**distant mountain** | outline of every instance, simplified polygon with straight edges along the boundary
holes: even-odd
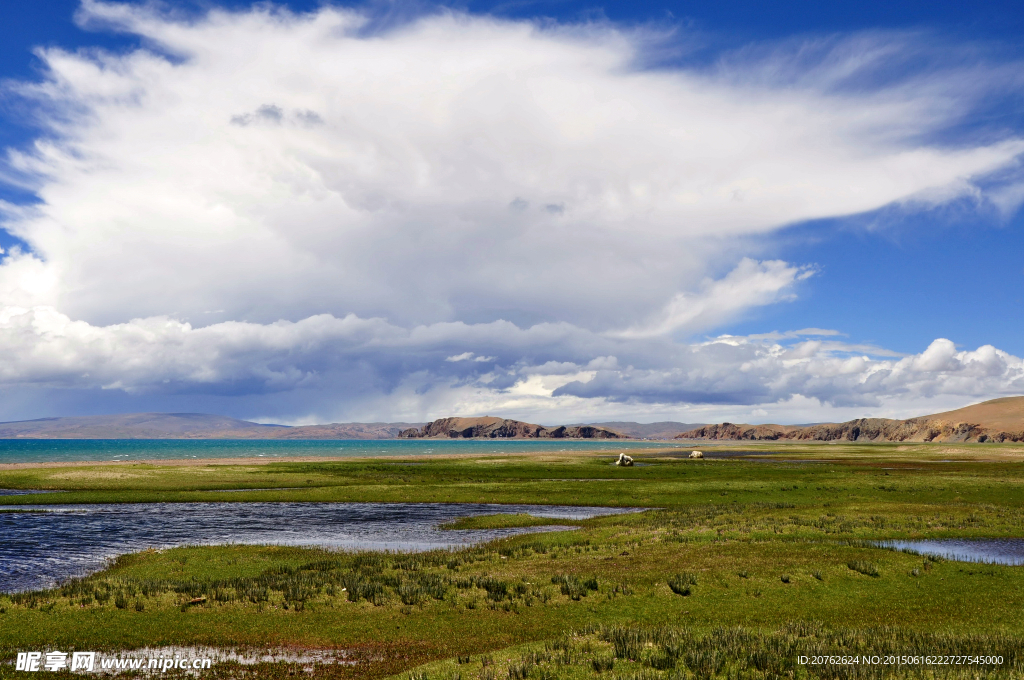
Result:
[[[467,418],[451,417],[433,421],[420,428],[410,428],[401,432],[399,436],[405,438],[514,438],[519,439],[530,438],[615,439],[624,438],[620,434],[604,428],[589,425],[548,427],[519,421],[486,416],[488,417]]]
[[[397,438],[403,430],[422,426],[422,423],[408,423],[404,422],[390,423],[336,423],[320,425],[301,426],[288,428],[274,434],[272,438],[281,439],[359,439],[363,440],[392,439]]]
[[[283,431],[293,429],[279,425],[265,425],[223,416],[192,413],[138,413],[132,414],[47,418],[24,421],[0,423],[0,438],[84,439],[121,438],[127,439],[194,438],[272,438]]]
[[[1024,396],[991,400],[952,411],[902,420],[879,418],[864,418],[836,424],[818,424],[804,427],[772,425],[753,425],[724,423],[699,427],[680,434],[675,438],[688,439],[767,441],[784,440],[825,441],[873,441],[1020,442],[1024,441]]]
[[[385,439],[396,438],[399,432],[410,427],[417,427],[421,423],[346,423],[292,427],[283,425],[263,424],[217,415],[186,413],[139,413],[133,414],[48,418],[25,421],[0,423],[0,439],[28,438],[41,439]]]
[[[445,418],[426,423],[336,423],[295,427],[252,422],[223,416],[192,413],[151,413],[47,418],[24,421],[0,423],[0,439],[364,439],[481,437],[490,438],[563,438],[572,439],[669,438],[715,440],[872,441],[905,441],[1024,442],[1024,396],[991,400],[956,410],[903,420],[868,418],[839,423],[822,423],[804,426],[732,424],[699,425],[673,422],[643,424],[623,421],[564,426],[545,426],[497,417],[469,418]]]
[[[675,437],[679,434],[704,425],[700,423],[684,423],[672,421],[667,421],[652,423],[640,423],[628,421],[613,421],[609,422],[588,423],[593,426],[611,430],[630,438],[645,439],[670,439]]]

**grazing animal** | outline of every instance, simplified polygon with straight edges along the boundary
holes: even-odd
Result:
[[[695,450],[690,453],[689,458],[694,459],[699,459],[704,457],[703,451],[699,451]]]
[[[615,465],[622,466],[633,466],[634,464],[633,458],[623,453],[620,453]]]

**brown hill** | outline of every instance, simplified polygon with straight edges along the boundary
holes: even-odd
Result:
[[[613,439],[623,438],[620,434],[604,428],[589,425],[548,427],[519,421],[487,416],[475,418],[466,418],[452,417],[435,420],[418,429],[412,428],[402,431],[399,436],[405,438],[534,438]]]
[[[827,423],[801,427],[770,425],[740,425],[725,423],[697,428],[680,434],[675,438],[721,440],[889,441],[1019,442],[1024,440],[1024,397],[1011,397],[992,400],[953,411],[902,420],[879,418],[864,418],[836,424]]]
[[[954,422],[968,422],[975,423],[988,430],[1014,431],[1024,429],[1024,397],[1017,396],[996,399],[972,405],[952,411],[939,413],[928,417],[933,419]]]

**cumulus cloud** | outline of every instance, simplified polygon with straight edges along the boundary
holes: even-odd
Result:
[[[553,393],[592,398],[633,401],[738,404],[777,403],[801,396],[834,406],[881,406],[886,399],[903,398],[913,401],[936,394],[974,396],[993,394],[1016,394],[1024,392],[1024,361],[988,345],[973,351],[958,351],[948,339],[937,339],[921,353],[897,360],[876,358],[851,352],[849,347],[808,340],[787,346],[765,341],[726,337],[689,347],[670,368],[650,367],[598,372],[591,380],[568,383]]]
[[[0,205],[1,225],[29,248],[9,250],[0,262],[0,382],[144,392],[214,390],[244,395],[322,387],[336,414],[347,414],[354,393],[384,416],[458,409],[555,407],[582,414],[594,404],[757,403],[805,397],[829,404],[876,403],[888,393],[996,394],[1018,386],[1019,359],[982,348],[970,355],[935,344],[909,364],[877,353],[856,357],[833,342],[786,338],[687,340],[740,317],[751,308],[790,301],[814,265],[750,258],[744,245],[796,222],[870,211],[900,201],[943,201],[966,195],[1004,205],[1016,194],[1011,182],[989,198],[984,179],[1016,167],[1024,141],[1010,135],[956,145],[934,141],[1006,81],[984,69],[904,70],[904,77],[879,80],[873,75],[923,48],[912,36],[869,36],[731,55],[714,68],[642,68],[656,39],[609,24],[552,25],[440,11],[378,32],[359,11],[333,6],[298,15],[266,5],[182,20],[151,6],[85,1],[78,16],[85,25],[133,33],[150,46],[120,54],[40,48],[44,78],[12,86],[50,129],[30,149],[8,150],[5,174],[32,188],[39,200],[31,206]]]
[[[135,393],[225,393],[262,394],[312,389],[345,403],[357,395],[392,416],[413,418],[437,415],[439,409],[458,409],[463,413],[508,412],[555,415],[638,413],[683,404],[754,405],[809,400],[833,409],[886,406],[902,400],[905,409],[938,396],[967,398],[1024,392],[1024,361],[988,345],[972,351],[958,350],[949,340],[938,339],[921,353],[897,359],[862,354],[857,346],[799,336],[786,341],[726,336],[684,346],[661,337],[645,340],[614,338],[566,324],[542,324],[523,329],[507,322],[472,324],[444,322],[405,329],[380,319],[320,315],[299,321],[268,324],[226,322],[198,328],[162,316],[101,327],[73,320],[51,308],[7,309],[0,316],[0,384],[119,390]],[[491,356],[451,351],[466,347],[485,348]],[[358,379],[360,387],[339,394],[337,387]]]
[[[785,53],[740,57],[714,71],[636,68],[652,38],[609,25],[553,26],[442,12],[369,36],[364,14],[335,7],[300,16],[262,5],[245,12],[212,11],[202,18],[181,22],[150,7],[88,1],[81,9],[82,20],[134,33],[156,46],[122,55],[42,49],[47,78],[19,89],[38,103],[54,134],[9,157],[11,166],[36,182],[40,204],[8,218],[3,226],[29,244],[54,284],[42,288],[30,262],[0,268],[0,284],[22,303],[52,305],[75,317],[106,324],[165,313],[184,319],[208,309],[225,309],[225,318],[267,322],[319,314],[383,316],[402,324],[457,320],[567,321],[595,329],[641,328],[661,311],[686,316],[687,296],[729,261],[738,238],[762,234],[797,221],[867,211],[929,191],[970,192],[973,179],[1009,164],[1024,148],[1020,138],[953,148],[919,141],[959,120],[964,94],[924,84],[946,81],[934,72],[851,93],[836,84],[883,59],[865,60],[841,42],[822,53],[811,78],[793,82]],[[890,36],[883,53],[913,49]],[[753,291],[751,305],[776,298]]]

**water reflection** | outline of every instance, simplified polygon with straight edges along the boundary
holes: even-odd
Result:
[[[0,512],[0,590],[9,592],[49,587],[66,578],[83,575],[102,568],[110,557],[149,548],[236,543],[321,546],[335,549],[413,551],[461,547],[509,535],[558,529],[554,527],[484,530],[442,531],[437,525],[459,517],[497,513],[525,513],[550,518],[580,519],[635,510],[586,507],[474,504],[293,503],[154,503],[95,505],[33,506],[46,512]]]
[[[1024,539],[943,539],[895,540],[880,542],[880,546],[900,550],[908,549],[924,555],[932,555],[958,561],[1010,565],[1017,566],[1024,565]]]

